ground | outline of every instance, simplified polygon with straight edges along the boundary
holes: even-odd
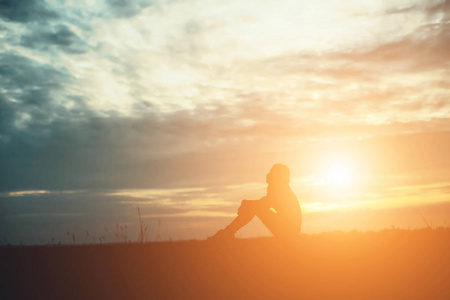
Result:
[[[376,232],[336,232],[311,235],[301,234],[296,241],[285,242],[270,238],[240,239],[227,243],[216,243],[208,241],[157,242],[142,244],[80,245],[76,246],[10,246],[0,248],[1,278],[0,299],[450,299],[450,229],[401,230],[395,229]]]

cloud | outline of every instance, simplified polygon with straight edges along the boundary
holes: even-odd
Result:
[[[10,21],[23,23],[34,22],[45,22],[49,20],[56,19],[59,17],[58,13],[54,10],[49,7],[45,1],[39,0],[23,0],[19,1],[13,0],[4,0],[0,2],[0,16],[6,20]]]
[[[65,84],[71,80],[71,75],[48,64],[43,63],[12,53],[3,53],[0,57],[0,75],[2,79],[0,86],[4,92],[0,95],[3,116],[0,131],[3,140],[9,140],[17,133],[25,134],[23,136],[29,138],[28,142],[35,141],[45,136],[45,127],[55,119],[62,117],[68,110],[65,106],[72,96],[63,93]],[[72,112],[76,115],[77,107],[82,107],[82,101],[75,101]],[[33,124],[33,134],[30,136],[29,126]]]
[[[206,194],[199,191],[186,189],[185,190],[147,190],[146,194],[152,194],[152,198],[135,196],[142,195],[142,191],[127,191],[132,197],[128,196],[122,191],[114,191],[88,192],[80,191],[39,193],[33,195],[27,192],[11,195],[0,195],[0,235],[2,239],[0,243],[4,243],[4,239],[17,245],[22,240],[26,243],[48,243],[54,236],[56,243],[60,240],[64,243],[71,243],[71,236],[66,235],[66,231],[76,235],[79,244],[84,237],[87,230],[90,236],[97,238],[105,235],[105,242],[114,242],[113,232],[116,226],[126,226],[128,237],[134,241],[138,235],[138,220],[137,207],[139,207],[144,224],[149,226],[149,236],[154,239],[157,229],[166,240],[169,235],[173,237],[181,231],[186,231],[180,238],[198,237],[205,230],[213,230],[219,226],[212,226],[225,216],[226,221],[234,215],[236,207],[229,202],[215,200],[211,189],[203,190]],[[198,222],[204,224],[199,227]]]
[[[429,164],[438,167],[447,156],[439,154],[448,150],[446,133],[435,134],[431,132],[405,136],[401,133],[411,131],[410,125],[395,124],[380,126],[343,127],[321,124],[311,127],[310,122],[303,126],[295,117],[272,112],[250,100],[247,106],[228,108],[224,106],[215,110],[197,110],[167,115],[162,118],[156,114],[148,114],[139,118],[125,117],[100,117],[87,110],[81,120],[76,112],[61,110],[61,117],[45,122],[31,118],[27,130],[20,130],[11,125],[10,140],[2,145],[1,152],[2,179],[1,190],[40,189],[73,189],[173,187],[234,183],[258,180],[258,177],[247,177],[249,173],[243,172],[233,175],[239,167],[226,161],[239,161],[244,157],[250,158],[245,162],[240,162],[241,167],[247,168],[266,160],[253,175],[265,174],[271,163],[290,152],[300,151],[305,158],[313,157],[317,149],[313,148],[305,153],[304,144],[319,137],[336,136],[341,130],[347,134],[353,129],[355,138],[372,131],[372,139],[378,135],[389,135],[392,142],[397,141],[399,145],[387,152],[399,151],[392,160],[399,159],[400,170],[410,166],[418,167]],[[402,152],[427,140],[426,145],[421,147],[424,153],[403,157]],[[243,126],[240,120],[255,120],[247,126]],[[355,143],[347,139],[335,143]],[[422,131],[422,125],[417,124],[418,132]],[[383,141],[379,145],[382,154]],[[412,164],[407,159],[418,162]],[[372,140],[366,137],[368,144]],[[56,110],[50,105],[49,110]]]
[[[22,36],[20,44],[25,47],[40,51],[52,51],[52,46],[58,46],[63,51],[71,53],[83,53],[87,51],[86,47],[80,38],[67,26],[63,25],[53,27],[50,31],[35,31],[31,34]]]
[[[450,12],[450,2],[447,0],[439,0],[437,1],[416,1],[416,3],[409,4],[405,6],[395,7],[390,8],[386,10],[386,14],[408,14],[414,12],[419,12],[426,13],[430,18],[440,13],[446,13]]]
[[[436,29],[424,37],[420,37],[420,31],[410,36],[406,37],[402,40],[382,45],[368,51],[344,54],[337,55],[337,58],[346,59],[353,62],[366,63],[382,63],[388,65],[391,71],[410,72],[421,72],[433,70],[445,70],[446,66],[450,60],[450,56],[446,50],[450,44],[450,26],[444,28]],[[425,26],[422,30],[429,30],[429,26]]]
[[[356,230],[361,231],[376,231],[389,228],[416,229],[428,227],[422,216],[429,222],[432,221],[433,228],[448,226],[449,219],[446,213],[450,207],[450,203],[438,203],[416,206],[412,206],[384,209],[364,209],[353,211],[327,211],[303,215],[303,221],[302,232],[312,232],[317,233],[327,231],[339,230],[346,231]],[[326,224],[322,220],[327,220]]]
[[[439,1],[434,5],[427,6],[426,9],[427,13],[431,16],[433,16],[440,13],[445,13],[446,15],[447,21],[449,16],[450,10],[450,1],[448,0],[442,0],[440,1]]]
[[[158,5],[158,1],[146,0],[108,0],[106,1],[109,6],[113,15],[117,17],[125,18],[129,18],[134,16],[140,13],[144,9],[149,6]]]

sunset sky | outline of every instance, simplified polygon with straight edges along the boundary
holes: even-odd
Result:
[[[407,228],[450,226],[450,1],[230,0],[226,1],[68,0],[9,0],[0,2],[0,244],[13,243],[45,244],[51,241],[71,242],[66,232],[76,233],[82,243],[87,230],[91,238],[105,235],[112,241],[115,224],[127,225],[129,238],[136,241],[138,221],[137,206],[154,237],[159,229],[162,239],[203,239],[232,220],[242,199],[258,199],[266,193],[265,175],[274,163],[285,163],[291,170],[291,186],[300,201],[304,215],[302,232],[311,233],[338,230],[379,230],[392,227]],[[257,220],[238,233],[238,237],[267,235],[268,231]]]

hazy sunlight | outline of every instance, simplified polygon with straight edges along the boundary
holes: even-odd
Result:
[[[351,170],[350,166],[342,162],[336,162],[336,163],[329,165],[326,170],[325,177],[325,184],[329,186],[340,188],[348,188],[352,186],[354,182],[354,177],[353,170]]]
[[[356,171],[355,163],[349,159],[340,157],[332,157],[327,159],[323,160],[319,168],[319,171],[317,176],[316,185],[324,186],[327,188],[340,189],[344,189],[348,190],[356,187],[357,176]]]

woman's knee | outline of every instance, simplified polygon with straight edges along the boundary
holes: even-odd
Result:
[[[251,200],[242,200],[241,203],[240,208],[239,206],[238,213],[239,215],[244,214],[248,214],[253,213],[252,205]]]

